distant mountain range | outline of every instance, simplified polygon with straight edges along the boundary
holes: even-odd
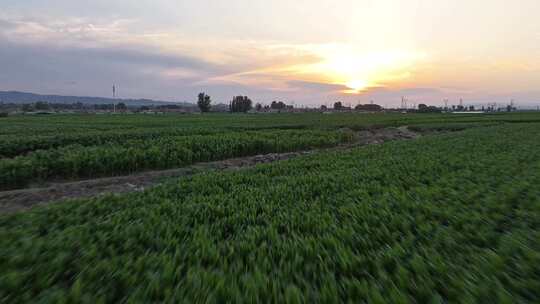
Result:
[[[123,102],[128,106],[148,106],[153,105],[157,106],[162,105],[177,105],[187,107],[196,107],[196,104],[185,102],[175,102],[159,101],[148,99],[118,99],[99,97],[73,96],[49,95],[44,95],[24,92],[12,91],[0,91],[0,102],[7,103],[21,104],[28,103],[34,103],[40,101],[49,103],[70,104],[76,103],[89,104],[110,104]]]

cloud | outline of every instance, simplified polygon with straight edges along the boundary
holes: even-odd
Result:
[[[233,95],[254,94],[254,98],[264,102],[279,99],[317,104],[321,100],[341,98],[347,88],[343,85],[325,83],[316,80],[320,76],[302,72],[303,67],[316,65],[325,60],[317,50],[328,48],[320,45],[283,43],[274,41],[234,40],[224,41],[187,37],[168,31],[137,31],[137,21],[129,19],[106,20],[99,22],[86,20],[82,18],[68,18],[61,21],[43,19],[3,18],[0,22],[4,27],[0,28],[0,35],[6,42],[0,46],[0,62],[5,72],[0,78],[5,89],[15,89],[57,93],[95,95],[107,95],[111,84],[116,83],[127,97],[145,97],[176,100],[192,98],[200,89],[212,92],[216,100],[227,100]]]
[[[0,19],[0,33],[5,32],[9,30],[14,30],[12,29],[16,28],[16,24],[7,20]]]
[[[341,100],[353,103],[374,101],[383,104],[399,106],[401,95],[417,102],[442,103],[442,98],[479,100],[482,92],[469,88],[467,78],[461,84],[454,81],[439,87],[433,79],[437,71],[424,70],[424,82],[414,79],[418,75],[416,66],[395,72],[382,73],[380,81],[374,82],[378,87],[370,87],[357,94],[343,94],[347,89],[344,85],[332,84],[336,79],[328,71],[329,67],[344,69],[354,75],[376,59],[384,63],[394,56],[363,57],[362,49],[348,48],[344,43],[291,43],[286,41],[227,39],[181,32],[165,28],[149,28],[136,19],[39,18],[17,17],[0,14],[0,89],[76,95],[93,95],[108,96],[113,83],[118,86],[122,97],[139,97],[172,100],[194,100],[198,92],[205,91],[211,94],[214,100],[226,102],[234,95],[248,95],[256,101],[269,102],[276,99],[314,105]],[[483,91],[484,99],[507,99],[513,95],[518,100],[537,101],[540,93],[533,91],[510,93],[492,93]],[[537,80],[538,71],[531,68],[529,81]],[[449,75],[454,76],[454,66],[450,66]],[[411,80],[408,86],[400,83]],[[505,69],[515,68],[504,65]],[[438,62],[437,67],[445,63]]]
[[[0,37],[7,42],[0,46],[0,51],[3,55],[2,61],[5,74],[11,74],[9,84],[19,80],[19,88],[38,82],[42,85],[51,88],[58,83],[75,82],[87,85],[97,82],[101,86],[105,80],[132,83],[136,79],[146,79],[145,83],[156,83],[160,81],[167,85],[175,82],[179,92],[185,87],[201,87],[220,84],[225,85],[260,86],[262,91],[288,90],[286,83],[288,79],[279,73],[288,66],[292,64],[316,62],[319,58],[306,50],[302,50],[293,45],[274,44],[270,42],[248,41],[230,41],[226,43],[201,39],[192,41],[184,40],[170,32],[137,32],[132,29],[137,22],[133,20],[121,19],[97,23],[78,18],[67,19],[60,22],[46,19],[2,18],[0,22],[4,26],[0,28]],[[96,88],[88,87],[89,92]],[[14,62],[22,63],[15,66]]]
[[[181,50],[169,51],[129,35],[121,30],[130,22],[119,20],[102,25],[94,25],[78,20],[73,22],[51,23],[23,20],[0,19],[0,38],[4,42],[0,44],[1,89],[14,89],[65,94],[108,95],[110,86],[114,83],[121,87],[125,97],[147,97],[177,100],[184,96],[194,95],[194,84],[210,77],[216,77],[236,72],[235,67],[216,63],[191,55],[189,51],[184,54]]]
[[[15,89],[64,93],[69,94],[73,93],[89,95],[101,95],[108,94],[109,87],[114,83],[118,84],[129,97],[140,97],[169,98],[176,100],[184,94],[194,94],[190,90],[186,90],[190,85],[211,75],[228,72],[220,67],[196,58],[178,55],[164,54],[152,51],[145,52],[126,49],[94,48],[64,48],[51,47],[38,44],[34,45],[11,43],[0,44],[0,65],[2,69],[0,76],[0,82],[4,89]],[[180,70],[184,71],[183,75],[178,74]],[[170,71],[177,71],[173,75]]]
[[[80,18],[67,18],[59,20],[49,19],[35,19],[8,17],[0,17],[0,35],[13,42],[26,43],[34,43],[53,42],[58,46],[98,46],[113,42],[120,43],[129,41],[130,34],[128,30],[130,25],[136,21],[125,19],[118,19],[99,23]]]
[[[291,80],[286,82],[292,87],[298,90],[304,91],[308,91],[313,93],[317,92],[318,93],[341,93],[346,90],[348,90],[347,86],[336,84],[331,84],[315,82],[295,80]]]

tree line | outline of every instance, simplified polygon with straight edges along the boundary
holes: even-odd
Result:
[[[278,110],[289,110],[295,107],[292,105],[288,105],[282,101],[274,101],[269,105],[264,106],[258,103],[253,107],[253,102],[249,97],[245,96],[234,96],[232,100],[229,103],[229,112],[235,113],[245,113],[255,108],[256,111],[269,110],[269,109]],[[212,105],[211,106],[212,101],[210,96],[203,92],[198,95],[197,105],[202,113],[210,112]]]

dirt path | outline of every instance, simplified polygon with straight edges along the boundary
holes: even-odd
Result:
[[[69,199],[93,197],[109,193],[122,193],[140,191],[161,183],[165,179],[192,175],[200,172],[212,170],[227,170],[253,166],[259,164],[289,159],[300,156],[327,151],[348,149],[358,146],[381,143],[392,140],[412,139],[421,136],[405,127],[358,131],[356,140],[352,143],[331,148],[285,153],[276,153],[252,156],[198,164],[183,168],[157,171],[150,171],[124,176],[112,177],[61,183],[54,183],[38,188],[31,188],[0,192],[0,214],[25,210],[37,205],[63,201]]]

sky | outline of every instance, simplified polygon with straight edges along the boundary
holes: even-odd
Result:
[[[113,83],[117,86],[119,97],[146,98],[175,101],[195,101],[198,93],[203,91],[212,96],[214,103],[227,102],[235,95],[247,95],[256,102],[267,103],[280,100],[300,106],[330,105],[339,100],[351,104],[375,102],[387,107],[400,105],[402,95],[412,103],[443,104],[444,99],[455,105],[461,97],[465,103],[506,103],[513,99],[520,106],[540,105],[540,24],[538,0],[335,0],[219,0],[176,1],[170,0],[0,0],[0,90],[15,90],[51,94],[97,96],[111,96]]]

